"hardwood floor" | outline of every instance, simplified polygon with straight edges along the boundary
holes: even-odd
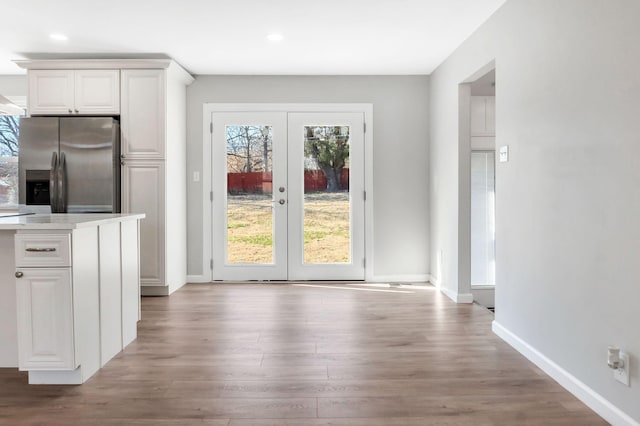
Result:
[[[493,313],[477,305],[457,305],[429,286],[382,287],[313,283],[305,284],[235,284],[189,285],[166,298],[143,298],[139,337],[83,386],[28,386],[25,374],[12,369],[0,369],[0,425],[96,425],[322,426],[515,425],[601,425],[605,422],[490,331]]]

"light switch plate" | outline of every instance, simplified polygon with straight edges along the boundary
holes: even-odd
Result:
[[[508,162],[509,160],[509,149],[508,145],[506,145],[499,148],[499,162]]]
[[[620,359],[623,363],[624,367],[623,368],[615,369],[613,372],[614,379],[618,381],[627,386],[630,386],[630,376],[629,371],[630,373],[629,355],[620,351]]]

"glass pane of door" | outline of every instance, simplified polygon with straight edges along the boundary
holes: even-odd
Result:
[[[274,259],[273,235],[274,229],[274,222],[272,204],[272,154],[273,134],[271,126],[249,125],[230,125],[225,127],[226,147],[227,199],[226,264],[273,263]]]
[[[304,126],[304,189],[303,212],[303,263],[351,263],[350,207],[349,196],[349,140],[350,126]]]

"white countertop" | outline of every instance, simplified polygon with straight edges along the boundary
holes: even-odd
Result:
[[[69,230],[86,227],[92,227],[104,224],[123,221],[143,219],[145,214],[118,214],[90,213],[88,214],[35,214],[15,216],[0,217],[0,230]]]

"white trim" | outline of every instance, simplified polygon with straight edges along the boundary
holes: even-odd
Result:
[[[618,425],[639,426],[640,424],[613,404],[584,383],[547,357],[509,330],[494,320],[492,323],[492,331],[519,352],[541,369],[568,391],[611,424]]]
[[[137,69],[167,69],[173,61],[170,59],[44,59],[40,60],[18,60],[12,61],[21,68],[29,70],[32,69]]]
[[[209,197],[213,190],[212,185],[212,165],[213,161],[212,154],[212,132],[210,131],[212,124],[212,120],[211,115],[213,111],[209,106],[211,104],[203,103],[203,110],[202,130],[203,140],[203,153],[200,168],[202,176],[202,195],[203,205],[202,228],[202,235],[203,239],[202,246],[202,276],[208,276],[211,282],[213,279],[213,271],[211,267],[213,256],[212,225],[212,210],[213,204]]]
[[[365,255],[366,259],[365,272],[365,278],[367,282],[375,281],[374,272],[374,252],[373,237],[374,233],[373,214],[374,197],[373,176],[373,104],[367,103],[245,103],[203,103],[203,125],[202,130],[203,140],[202,173],[203,183],[202,187],[203,207],[202,229],[203,235],[203,253],[202,266],[203,275],[207,276],[207,270],[212,278],[212,272],[209,265],[213,254],[212,244],[211,213],[212,203],[207,201],[212,190],[212,158],[210,126],[212,113],[217,112],[315,112],[358,112],[364,114],[366,129],[364,137],[365,145],[365,189],[367,196],[365,204]]]
[[[439,290],[444,294],[456,303],[464,304],[462,303],[468,304],[473,303],[473,293],[457,293],[440,285]]]
[[[209,283],[211,282],[211,278],[206,276],[207,275],[203,274],[201,275],[187,275],[187,284],[190,283]]]
[[[474,290],[495,290],[496,287],[494,283],[494,285],[488,284],[484,285],[472,285],[471,288],[472,292]]]
[[[378,283],[387,282],[397,282],[404,283],[408,282],[421,283],[425,283],[429,282],[429,274],[407,274],[405,275],[375,275],[370,278],[372,279],[366,279],[366,282]]]

